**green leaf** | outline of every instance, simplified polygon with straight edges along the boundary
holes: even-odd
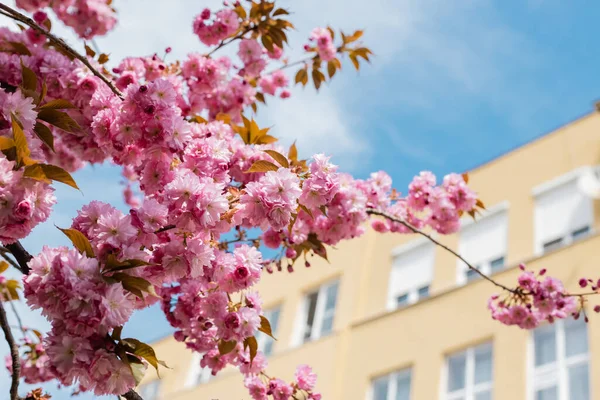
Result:
[[[272,331],[272,329],[270,323],[267,318],[261,315],[260,318],[261,322],[259,327],[258,330],[266,334],[272,338],[276,340],[278,340],[273,336]]]
[[[264,160],[258,160],[246,171],[245,170],[246,173],[261,172],[276,171],[280,168],[278,166],[268,161]]]
[[[123,326],[119,326],[114,328],[112,333],[111,336],[112,339],[118,341],[120,340],[122,331],[123,330]]]
[[[37,89],[37,77],[34,72],[23,64],[21,59],[22,76],[22,80],[21,87],[29,91],[35,92]]]
[[[71,133],[81,130],[79,124],[66,113],[53,109],[42,109],[38,114],[38,119],[42,120],[52,125]]]
[[[80,253],[85,254],[89,258],[94,258],[95,256],[91,244],[87,238],[79,231],[75,229],[63,229],[56,227],[60,230],[70,239],[74,246],[78,249]]]
[[[237,344],[238,343],[234,340],[228,341],[220,340],[218,344],[218,349],[220,354],[223,355],[227,354],[234,350]]]
[[[264,150],[264,152],[268,154],[276,161],[282,166],[286,168],[289,168],[289,162],[287,158],[282,154],[274,150]]]
[[[37,121],[34,128],[34,132],[41,141],[53,151],[54,151],[54,142],[53,135],[50,129],[44,124]]]
[[[62,99],[56,99],[50,101],[39,107],[40,110],[45,109],[77,109],[78,107],[74,105],[70,102],[66,100]]]
[[[78,186],[70,174],[66,171],[60,167],[48,164],[42,164],[38,163],[26,167],[24,172],[24,176],[34,179],[42,181],[46,181],[51,180],[60,182],[79,190]]]
[[[148,281],[144,279],[139,277],[135,277],[121,272],[117,272],[110,276],[121,283],[124,289],[132,293],[141,299],[144,299],[144,292],[149,294],[155,297],[159,297],[156,292],[154,286]]]

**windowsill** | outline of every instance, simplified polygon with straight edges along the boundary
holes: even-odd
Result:
[[[592,226],[588,234],[582,237],[576,239],[572,239],[565,244],[559,247],[546,251],[538,250],[535,257],[538,258],[544,257],[544,256],[553,254],[562,250],[570,247],[597,235],[599,233],[596,228]]]
[[[350,324],[350,328],[358,327],[393,314],[400,313],[439,298],[477,283],[489,283],[482,279],[455,285],[449,288],[440,290],[439,292],[433,292],[430,296],[415,303],[407,305],[403,307],[390,310],[386,308],[385,311],[361,319]],[[570,243],[562,247],[549,252],[527,258],[506,267],[505,268],[490,275],[495,277],[507,272],[515,270],[522,263],[527,264],[556,254],[560,252],[571,248],[592,239],[599,237],[600,233],[593,226],[591,233],[585,237]]]

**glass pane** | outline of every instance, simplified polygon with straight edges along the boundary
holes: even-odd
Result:
[[[429,296],[429,285],[427,285],[418,289],[418,298],[421,299],[425,298]]]
[[[325,310],[330,310],[335,308],[337,294],[338,284],[336,281],[336,283],[332,285],[327,288],[326,297],[326,305]]]
[[[269,320],[272,332],[274,335],[277,330],[279,317],[280,315],[280,309],[278,306],[277,308],[270,310],[269,311],[265,313],[266,318]]]
[[[500,257],[496,259],[491,261],[490,264],[492,273],[496,272],[503,269],[505,265],[505,261],[504,257]]]
[[[542,389],[537,391],[536,394],[535,400],[558,400],[558,392],[556,387],[552,387],[550,388]]]
[[[582,238],[586,236],[590,233],[590,228],[589,226],[585,226],[572,232],[572,238],[575,240]]]
[[[549,325],[536,329],[534,332],[534,340],[535,344],[534,348],[535,354],[535,365],[538,366],[552,362],[556,360],[556,342],[554,325]]]
[[[475,400],[490,400],[492,399],[491,392],[492,391],[489,390],[485,391],[479,392],[475,394]]]
[[[448,392],[456,391],[465,387],[466,354],[464,353],[459,355],[448,357]]]
[[[588,349],[587,325],[582,317],[577,320],[571,319],[565,320],[565,330],[566,352],[567,357],[574,355],[587,353]]]
[[[396,400],[410,400],[411,378],[411,374],[399,374],[396,380],[397,382]]]
[[[480,276],[475,270],[469,269],[468,269],[466,273],[467,281],[471,281],[480,277]]]
[[[327,316],[323,319],[320,336],[323,336],[328,334],[332,331],[333,323],[333,319],[334,317],[332,313],[331,315]]]
[[[486,346],[475,349],[475,384],[483,383],[492,381],[492,350],[491,346]]]
[[[389,382],[388,377],[384,377],[386,378],[381,378],[374,381],[373,386],[373,400],[388,400],[387,397]]]
[[[404,294],[399,296],[396,298],[396,303],[398,307],[400,307],[408,305],[408,294]]]
[[[559,238],[545,243],[543,244],[543,248],[544,252],[552,251],[561,247],[563,242],[563,238]]]
[[[588,367],[587,363],[585,364],[573,366],[568,369],[569,381],[569,400],[589,400],[589,380]]]
[[[307,296],[307,315],[305,327],[304,338],[305,341],[310,339],[314,322],[315,313],[318,295],[318,291]]]

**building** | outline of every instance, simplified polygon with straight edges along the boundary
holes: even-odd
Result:
[[[451,254],[414,235],[378,234],[370,231],[360,239],[343,243],[329,254],[331,264],[314,258],[311,268],[297,267],[295,272],[266,275],[260,287],[278,341],[264,344],[269,352],[269,372],[284,379],[291,379],[296,366],[307,362],[319,374],[318,387],[325,399],[393,400],[520,400],[600,400],[600,383],[591,377],[600,377],[600,316],[591,316],[589,324],[574,320],[541,327],[532,332],[505,326],[491,319],[485,302],[498,289],[470,273]],[[470,171],[470,183],[489,208],[476,223],[466,221],[459,233],[439,240],[458,251],[473,264],[508,286],[514,286],[521,261],[534,269],[548,268],[548,273],[560,278],[573,290],[581,276],[599,278],[598,266],[600,205],[580,190],[581,176],[594,173],[600,161],[600,114],[592,113]],[[198,367],[198,359],[171,338],[153,344],[157,352],[171,367],[158,382],[151,373],[140,389],[147,400],[233,400],[250,399],[237,372],[228,369],[214,378]]]

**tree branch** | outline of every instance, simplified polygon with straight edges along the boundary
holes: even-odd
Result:
[[[5,338],[9,346],[11,355],[12,365],[12,380],[10,390],[10,400],[20,400],[18,393],[19,378],[20,372],[19,354],[17,345],[16,344],[10,327],[8,323],[6,312],[2,303],[0,300],[0,325],[4,333]]]
[[[143,400],[143,398],[136,392],[132,389],[131,388],[128,392],[121,396],[128,400]]]
[[[87,58],[79,53],[71,47],[62,39],[56,36],[40,26],[36,22],[24,15],[0,2],[0,10],[4,11],[2,14],[17,21],[21,22],[28,26],[39,33],[47,37],[52,44],[67,54],[81,61],[90,71],[107,85],[115,95],[122,99],[124,98],[123,94],[119,91],[107,77],[102,74],[95,68],[91,64]]]
[[[21,266],[10,257],[9,258],[8,254],[13,254],[5,247],[0,247],[0,256],[12,266],[18,270],[21,270]]]
[[[369,208],[366,210],[367,214],[380,216],[394,222],[399,223],[411,230],[412,232],[423,236],[431,241],[431,242],[447,251],[466,264],[469,269],[477,273],[484,279],[498,287],[509,292],[516,294],[516,291],[494,280],[472,265],[459,254],[447,246],[438,241],[430,235],[416,228],[410,224],[388,213]]]
[[[30,269],[27,263],[33,258],[31,254],[25,250],[19,241],[17,241],[11,244],[5,245],[6,249],[8,249],[15,258],[20,267],[19,269],[22,273],[27,275],[29,273]]]

